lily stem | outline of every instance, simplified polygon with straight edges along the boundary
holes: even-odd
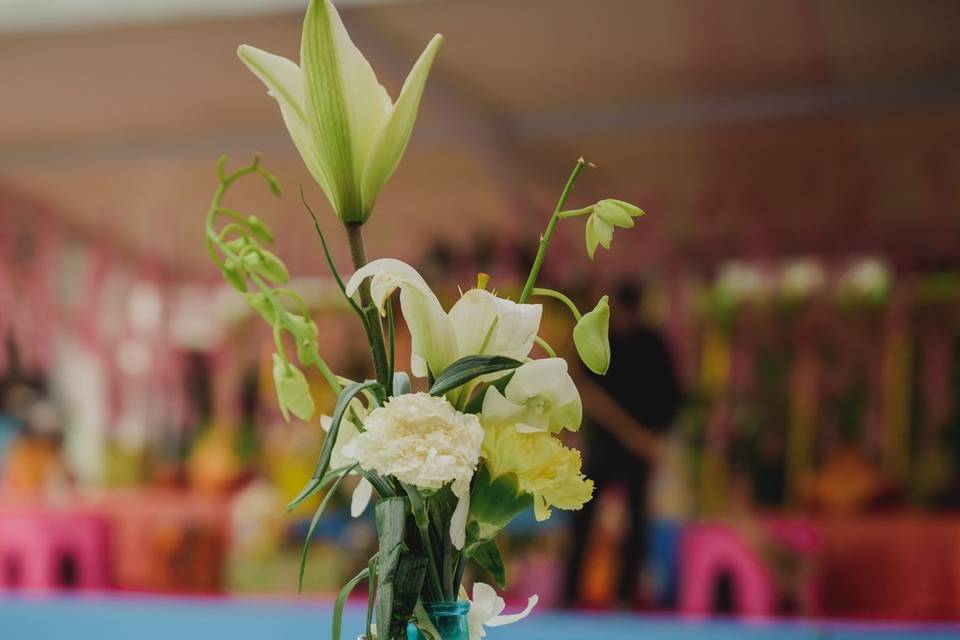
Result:
[[[372,357],[377,380],[386,388],[389,381],[390,375],[382,326],[377,308],[372,301],[369,281],[365,280],[359,287],[360,303],[365,319],[364,323],[371,349]],[[348,222],[345,226],[353,264],[356,271],[364,266],[367,262],[361,224]]]
[[[548,245],[560,217],[559,215],[576,180],[586,163],[582,156],[577,162],[568,179],[546,228],[540,239],[539,248],[529,275],[518,301],[521,305],[528,300],[532,292],[543,263]]]

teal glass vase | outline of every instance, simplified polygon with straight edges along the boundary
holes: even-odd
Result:
[[[424,603],[424,607],[430,619],[440,634],[441,640],[469,640],[468,614],[470,605],[469,601],[457,601],[455,602],[446,602]],[[407,640],[425,640],[415,625],[411,623],[407,628]]]

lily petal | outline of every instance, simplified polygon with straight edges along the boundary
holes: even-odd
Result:
[[[416,270],[400,260],[385,258],[370,262],[353,274],[346,286],[346,294],[352,296],[366,278],[371,278],[371,295],[381,314],[385,314],[385,302],[396,289],[400,289],[401,309],[411,334],[413,352],[426,363],[431,371],[437,374],[457,358],[457,345],[453,327],[436,296]],[[414,375],[424,373],[419,361],[411,359],[411,369]]]
[[[290,60],[247,45],[243,45],[238,48],[238,58],[268,87],[268,93],[278,102],[284,122],[292,139],[306,166],[327,197],[332,203],[331,177],[327,174],[306,121],[303,75],[298,65]]]
[[[372,497],[373,486],[366,478],[362,477],[352,493],[351,502],[351,516],[355,518],[359,517],[364,512]]]
[[[371,210],[380,191],[395,170],[407,146],[417,114],[425,83],[434,59],[444,38],[438,33],[431,40],[413,67],[405,81],[395,105],[388,110],[384,121],[373,142],[362,173],[361,184],[361,199],[364,210]]]
[[[301,60],[305,81],[306,120],[317,141],[319,158],[337,180],[330,184],[336,209],[344,222],[364,222],[369,212],[363,210],[360,194],[360,178],[367,155],[390,107],[390,99],[367,61],[351,40],[330,0],[311,0],[305,17],[301,45]]]
[[[461,356],[477,354],[498,355],[520,359],[526,357],[532,349],[542,316],[542,306],[537,304],[520,304],[501,298],[481,289],[471,289],[462,295],[450,310],[450,318],[455,330]]]

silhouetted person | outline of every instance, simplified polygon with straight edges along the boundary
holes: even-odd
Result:
[[[621,603],[629,606],[636,603],[641,563],[646,554],[646,532],[648,524],[647,494],[650,476],[659,448],[660,435],[670,428],[681,402],[681,393],[669,351],[659,332],[639,322],[639,311],[642,295],[639,285],[625,281],[619,285],[611,301],[610,341],[612,358],[606,377],[583,373],[577,380],[587,416],[585,473],[595,481],[595,497],[574,515],[573,546],[569,559],[564,593],[566,605],[572,606],[577,603],[583,572],[583,562],[595,509],[603,492],[612,485],[622,484],[627,496],[628,533],[621,552],[620,577],[616,594]]]

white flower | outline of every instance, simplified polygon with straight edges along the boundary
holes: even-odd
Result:
[[[451,308],[449,314],[444,311],[436,296],[416,270],[402,261],[388,258],[370,262],[353,274],[346,286],[347,295],[353,295],[365,279],[371,278],[371,294],[381,313],[385,313],[385,303],[393,292],[399,288],[401,309],[410,330],[412,341],[411,372],[422,378],[430,371],[437,376],[450,364],[461,357],[478,354],[506,356],[517,359],[525,358],[532,348],[542,314],[542,305],[519,304],[498,297],[482,289],[470,289]]]
[[[470,482],[478,463],[484,432],[476,416],[459,412],[444,398],[431,396],[425,393],[398,395],[370,413],[364,423],[365,431],[355,436],[343,449],[343,454],[357,460],[364,468],[395,477],[402,482],[429,491],[437,491],[450,482],[453,492],[459,500],[451,525],[451,538],[458,549],[463,547],[465,525],[469,504]]]
[[[802,258],[790,262],[783,270],[780,277],[780,288],[783,295],[791,299],[802,299],[810,296],[823,287],[826,280],[826,275],[823,268],[819,262],[812,258]]]
[[[469,640],[478,640],[486,636],[484,626],[491,627],[502,626],[516,622],[523,619],[529,615],[538,602],[539,597],[535,594],[530,597],[526,608],[520,613],[505,615],[500,615],[505,607],[505,602],[490,585],[477,581],[473,586],[472,598],[468,598],[471,604],[468,614]]]
[[[351,40],[330,0],[312,0],[304,19],[299,66],[291,60],[245,45],[238,49],[238,56],[266,86],[279,105],[284,122],[306,166],[324,192],[339,217],[345,222],[365,222],[380,191],[399,163],[411,134],[428,73],[442,40],[439,34],[432,39],[415,64],[394,104],[367,61]]]
[[[489,387],[483,400],[482,415],[484,422],[515,425],[518,432],[523,433],[550,431],[556,433],[565,428],[575,431],[579,428],[582,418],[582,403],[575,385],[567,372],[567,362],[561,358],[548,358],[529,362],[517,368],[502,394],[495,386]]]

